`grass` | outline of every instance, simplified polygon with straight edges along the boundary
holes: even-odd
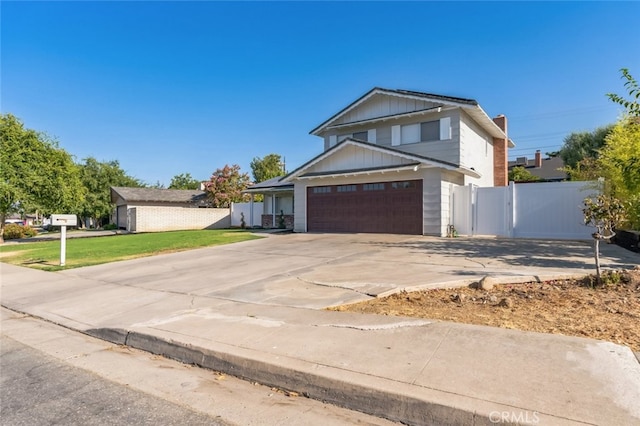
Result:
[[[117,235],[104,237],[72,238],[66,241],[66,263],[64,267],[59,266],[60,260],[60,241],[50,241],[4,245],[0,246],[0,261],[8,263],[51,271],[94,265],[166,253],[181,251],[210,246],[226,244],[260,238],[245,230],[230,230],[206,230],[163,232],[157,233]]]

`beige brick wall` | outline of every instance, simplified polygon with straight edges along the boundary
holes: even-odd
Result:
[[[226,208],[193,208],[171,207],[143,206],[139,206],[134,208],[129,209],[130,218],[130,232],[156,232],[180,230],[213,229],[229,228],[231,224],[230,221],[230,209]]]

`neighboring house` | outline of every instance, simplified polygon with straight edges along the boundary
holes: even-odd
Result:
[[[259,184],[250,188],[248,193],[263,193],[277,203],[279,191],[287,190],[287,197],[293,191],[294,230],[298,232],[372,232],[434,235],[444,236],[451,221],[452,189],[455,185],[507,186],[507,150],[514,146],[507,133],[507,118],[501,115],[492,120],[474,100],[411,91],[374,88],[309,132],[324,139],[324,152],[277,181]],[[275,203],[271,210],[265,207],[265,213],[279,212]]]
[[[516,160],[507,162],[509,171],[515,167],[523,167],[533,175],[538,177],[547,182],[558,181],[564,181],[568,179],[568,175],[564,170],[565,164],[560,156],[542,158],[540,150],[537,150],[533,160],[530,160],[526,157],[518,157]]]
[[[229,209],[207,209],[206,212],[189,211],[184,209],[211,208],[206,192],[199,190],[184,190],[120,187],[111,187],[111,200],[115,207],[113,222],[117,224],[118,228],[139,232],[184,229],[200,229],[210,227],[229,227]],[[219,210],[222,215],[213,212],[213,210]],[[218,216],[225,216],[226,220],[221,220]]]

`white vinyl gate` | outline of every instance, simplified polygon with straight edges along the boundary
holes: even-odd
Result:
[[[491,235],[505,237],[559,239],[590,239],[594,228],[584,226],[582,208],[584,199],[598,194],[597,184],[593,182],[557,182],[516,184],[512,183],[506,187],[493,187],[483,188],[470,185],[465,187],[457,186],[453,188],[453,224],[460,235]]]

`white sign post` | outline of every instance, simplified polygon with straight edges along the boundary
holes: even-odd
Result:
[[[61,226],[61,241],[60,262],[60,266],[65,266],[66,256],[66,226],[77,226],[77,216],[69,214],[55,214],[51,216],[51,226]]]

